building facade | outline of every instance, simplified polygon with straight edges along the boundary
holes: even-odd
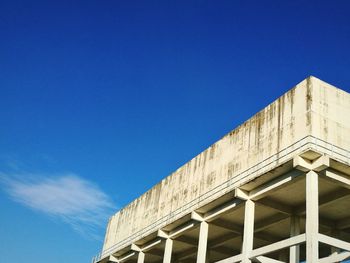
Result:
[[[350,94],[314,77],[309,77],[191,160],[113,216],[109,220],[102,252],[93,259],[94,263],[118,262],[133,263],[184,263],[188,262],[207,263],[262,262],[311,262],[340,262],[350,258]]]

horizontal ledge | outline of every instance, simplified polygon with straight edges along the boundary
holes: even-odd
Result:
[[[348,251],[350,251],[350,243],[348,242],[343,241],[323,234],[321,234],[319,232],[318,236],[319,242],[329,245],[333,247],[339,248]]]
[[[143,251],[141,252],[146,252],[151,249],[155,246],[161,243],[162,241],[162,239],[160,238],[158,238],[144,245],[141,250]]]
[[[251,252],[249,258],[255,258],[259,256],[286,248],[292,246],[300,244],[306,242],[306,235],[304,234],[300,234],[300,235],[283,240],[263,247],[259,248],[256,249]]]

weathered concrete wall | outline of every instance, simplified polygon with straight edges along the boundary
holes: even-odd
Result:
[[[318,138],[345,149],[350,149],[350,94],[326,83],[316,78],[313,78],[309,83],[311,98],[310,102],[311,120],[311,127],[312,135]]]
[[[350,138],[345,138],[345,134],[349,134],[350,95],[312,77],[305,80],[227,135],[153,187],[153,188],[111,217],[108,226],[103,251],[107,249],[172,212],[247,169],[303,138],[308,135],[312,135],[342,147],[350,148]]]

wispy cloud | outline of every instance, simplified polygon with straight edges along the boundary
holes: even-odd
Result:
[[[53,217],[58,218],[69,224],[77,231],[85,236],[95,238],[100,238],[97,232],[106,226],[107,219],[115,208],[114,204],[106,194],[94,184],[74,174],[67,174],[51,176],[30,175],[26,174],[16,175],[11,175],[0,173],[0,180],[5,190],[13,200],[25,206],[41,212]]]

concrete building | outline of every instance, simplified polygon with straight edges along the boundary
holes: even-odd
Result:
[[[313,77],[309,77],[177,170],[158,184],[110,218],[102,252],[92,260],[96,262],[145,263],[195,262],[199,263],[270,262],[306,262],[310,263],[323,262],[340,262],[350,258],[350,94]]]

